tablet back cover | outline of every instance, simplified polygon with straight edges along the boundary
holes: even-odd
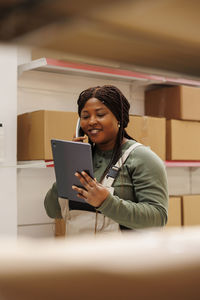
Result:
[[[72,189],[72,185],[82,186],[81,184],[74,174],[77,172],[86,171],[92,178],[93,176],[92,153],[91,149],[91,145],[87,143],[67,141],[53,139],[51,142],[52,150],[54,161],[54,166],[56,178],[58,194],[59,197],[64,198],[75,201],[84,202],[85,204],[85,201],[77,196],[77,192]]]

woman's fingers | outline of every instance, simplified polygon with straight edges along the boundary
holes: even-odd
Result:
[[[77,142],[83,142],[87,137],[86,136],[76,137],[74,136],[72,140],[72,141]]]
[[[95,180],[90,177],[87,173],[83,171],[83,172],[80,173],[76,172],[75,174],[76,176],[80,181],[83,186],[82,188],[74,185],[73,184],[72,189],[76,191],[78,196],[78,197],[83,199],[90,204],[95,207],[97,207],[101,205],[102,203],[107,197],[109,193],[109,191]]]
[[[89,185],[92,186],[94,186],[95,181],[89,176],[86,172],[82,171],[81,174]]]
[[[72,188],[72,189],[76,191],[78,196],[79,197],[83,199],[87,199],[88,195],[88,192],[93,190],[97,183],[84,171],[80,173],[76,172],[75,175],[79,180],[83,186],[85,188],[81,188],[77,186],[73,185]]]
[[[74,185],[73,184],[72,189],[76,191],[78,196],[79,197],[83,199],[85,199],[84,194],[86,191],[85,190]]]
[[[78,178],[83,185],[87,187],[94,187],[94,185],[95,181],[85,172],[84,171],[80,173],[76,172],[75,174],[76,178],[77,176]]]

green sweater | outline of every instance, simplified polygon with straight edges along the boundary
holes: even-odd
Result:
[[[119,173],[114,183],[114,195],[109,194],[108,196],[98,209],[98,211],[122,225],[131,229],[137,229],[165,225],[167,221],[168,199],[167,178],[164,164],[162,160],[152,151],[148,147],[140,146],[130,153],[127,159]],[[59,205],[56,184],[51,188],[48,192],[45,198],[45,208],[49,217],[56,218],[61,218],[61,210]],[[113,151],[101,151],[97,150],[94,155],[93,159],[94,175],[98,182],[110,160]],[[132,145],[136,141],[130,140],[122,146],[122,153]]]

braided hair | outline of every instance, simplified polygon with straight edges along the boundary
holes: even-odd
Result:
[[[110,168],[117,162],[121,155],[121,148],[124,137],[128,139],[134,139],[128,135],[125,129],[129,122],[129,113],[130,105],[128,101],[121,91],[116,87],[112,85],[106,85],[102,86],[98,86],[89,88],[80,93],[77,103],[78,105],[78,113],[80,117],[81,112],[87,101],[92,98],[95,98],[102,102],[106,106],[107,106],[110,111],[114,114],[120,125],[115,145],[113,149],[112,156],[110,161],[101,179],[102,180],[107,173]],[[89,140],[92,146],[92,151],[94,151],[93,143]]]

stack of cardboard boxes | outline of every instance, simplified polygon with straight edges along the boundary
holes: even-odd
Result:
[[[149,116],[159,117],[163,117],[167,119],[166,124],[166,160],[200,160],[200,92],[200,88],[185,86],[176,86],[174,87],[168,87],[147,91],[145,95],[145,114]]]
[[[166,160],[188,161],[187,160],[193,161],[200,160],[200,88],[187,86],[175,86],[173,87],[167,87],[150,90],[145,93],[145,114],[149,116],[160,117],[166,118]],[[169,204],[169,218],[168,225],[176,226],[177,225],[200,225],[200,195],[182,195],[179,197],[170,197]]]

